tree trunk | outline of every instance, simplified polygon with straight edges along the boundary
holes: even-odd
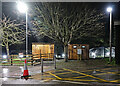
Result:
[[[64,58],[66,63],[67,61],[68,63],[68,44],[66,45],[64,45],[64,50],[65,58]]]
[[[10,47],[6,46],[7,56],[7,60],[9,63],[9,48]]]

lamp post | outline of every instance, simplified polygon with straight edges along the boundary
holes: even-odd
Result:
[[[112,8],[110,7],[108,7],[107,10],[110,14],[110,35],[109,33],[110,37],[109,40],[110,52],[110,56],[109,60],[111,63],[112,59],[112,47],[111,43],[112,33]]]
[[[28,53],[28,30],[27,27],[28,29],[27,22],[27,17],[28,19],[27,11],[28,9],[26,4],[22,2],[18,1],[20,2],[17,2],[17,5],[18,9],[21,13],[25,13],[26,15],[26,56]]]

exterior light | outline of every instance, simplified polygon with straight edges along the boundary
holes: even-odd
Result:
[[[112,8],[110,7],[108,7],[107,10],[110,14],[110,31],[109,36],[110,34],[109,40],[110,50],[110,54],[109,61],[112,62]]]
[[[28,9],[26,4],[22,2],[18,1],[20,2],[17,2],[17,6],[19,11],[22,13],[26,13]]]
[[[86,46],[82,46],[83,50]]]
[[[78,47],[77,46],[73,46],[74,49]]]
[[[108,12],[112,12],[112,8],[110,7],[108,7],[107,10]]]
[[[23,2],[18,1],[17,3],[17,7],[18,9],[21,13],[25,13],[26,15],[26,56],[27,58],[28,50],[28,34],[27,36],[28,32],[28,24],[27,26],[28,21],[28,17],[27,12],[28,8],[26,4]]]

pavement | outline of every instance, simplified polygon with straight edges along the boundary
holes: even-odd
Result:
[[[1,70],[3,71],[0,71],[0,76],[1,74],[0,81],[1,79],[1,84],[40,84],[45,83],[41,80],[42,81],[38,80],[31,79],[31,76],[28,80],[22,79],[21,78],[22,74],[23,76],[24,66],[1,66]],[[37,66],[27,66],[29,73],[29,75],[33,76],[33,75],[41,73],[41,66],[39,65],[35,65]],[[44,72],[47,71],[53,70],[54,68],[53,64],[47,65],[49,64],[45,65],[44,65],[43,69],[44,67]]]
[[[57,69],[54,69],[54,64],[50,63],[49,65],[44,65],[44,73],[41,73],[41,67],[40,65],[32,66],[28,66],[29,73],[31,76],[28,80],[22,79],[20,79],[21,76],[23,72],[24,68],[23,66],[3,66],[1,71],[0,74],[2,74],[1,80],[3,85],[12,84],[30,84],[32,86],[34,84],[45,84],[54,86],[53,85],[53,84],[56,85],[61,85],[61,84],[66,86],[67,85],[71,86],[75,85],[88,86],[94,86],[92,85],[99,86],[120,86],[120,67],[118,66],[114,66],[106,64],[101,64],[101,65],[99,64],[105,61],[99,60],[92,60],[88,62],[89,61],[77,61],[73,60],[66,63],[62,60],[58,61],[57,62]],[[92,64],[93,64],[94,62],[94,65],[89,65]]]

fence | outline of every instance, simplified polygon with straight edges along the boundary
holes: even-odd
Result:
[[[10,55],[9,57],[9,61],[8,63],[7,59],[2,59],[2,60],[1,64],[4,65],[24,65],[24,60],[27,59],[27,64],[30,65],[34,65],[41,64],[41,59],[48,60],[46,61],[50,60],[54,60],[54,54],[53,53],[50,53],[46,54],[39,54],[29,55],[31,54],[27,55],[20,56],[18,55]]]

